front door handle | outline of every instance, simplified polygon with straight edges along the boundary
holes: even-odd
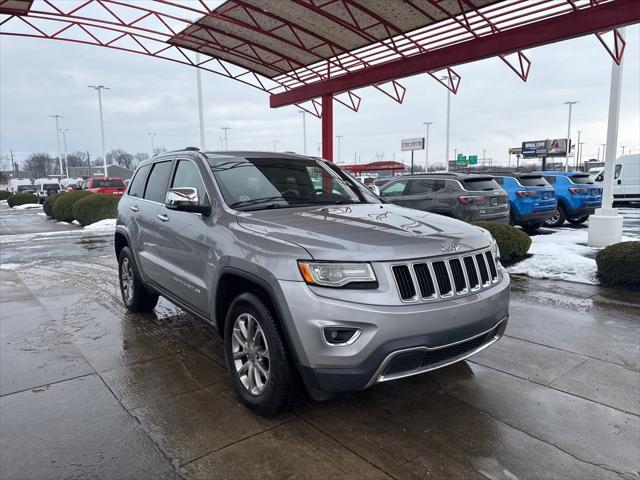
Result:
[[[139,207],[135,206],[131,206],[129,207],[131,211],[135,212],[139,211]]]
[[[164,222],[166,222],[170,219],[169,218],[167,215],[163,214],[159,214],[158,213],[157,218]]]

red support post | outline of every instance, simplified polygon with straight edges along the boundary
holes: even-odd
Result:
[[[322,95],[322,157],[327,160],[333,163],[333,95],[329,94]]]

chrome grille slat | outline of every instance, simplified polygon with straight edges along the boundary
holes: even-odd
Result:
[[[464,254],[442,257],[429,260],[425,259],[393,265],[392,270],[398,292],[403,302],[416,302],[421,299],[425,301],[431,301],[469,294],[490,287],[499,281],[497,263],[489,249]]]

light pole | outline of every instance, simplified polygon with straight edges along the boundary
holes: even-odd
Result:
[[[64,154],[64,158],[66,173],[66,177],[68,180],[69,176],[68,155],[66,133],[70,130],[68,129],[62,129],[63,141]]]
[[[307,147],[306,126],[306,112],[303,110],[297,110],[299,111],[297,112],[302,114],[303,126],[303,152],[305,156],[307,153]]]
[[[569,105],[568,126],[567,137],[566,150],[565,167],[564,169],[566,173],[568,170],[568,165],[570,149],[570,140],[571,126],[572,106],[580,102],[576,101],[568,101],[563,103],[563,105]]]
[[[625,150],[626,146],[621,146],[622,150],[622,155],[623,155],[625,154]]]
[[[423,122],[423,125],[426,125],[426,129],[425,150],[425,171],[427,174],[428,170],[428,164],[429,154],[428,150],[429,146],[429,126],[434,123],[432,122]]]
[[[56,128],[57,140],[57,141],[59,157],[60,171],[60,176],[61,178],[63,174],[62,153],[61,148],[60,137],[59,118],[63,118],[63,116],[62,115],[54,114],[55,115],[50,115],[48,116],[55,119]]]
[[[219,137],[220,145],[220,149],[223,150],[224,150],[224,137]]]
[[[450,116],[451,94],[451,90],[447,87],[447,106],[446,129],[446,146],[445,151],[446,149],[445,167],[445,171],[449,172],[449,157],[450,135]],[[444,76],[439,79],[449,82],[449,76]]]
[[[150,137],[151,147],[151,154],[152,156],[155,154],[155,150],[154,137],[155,137],[159,134],[155,133],[148,133],[149,139]]]
[[[197,93],[198,101],[198,106],[200,138],[200,148],[202,151],[206,150],[205,143],[204,121],[203,114],[203,101],[202,92],[201,71],[198,65],[200,64],[200,54],[196,52],[195,60],[196,60]]]
[[[602,150],[602,157],[603,163],[605,160],[605,156],[606,148],[607,144],[606,143],[602,143],[604,144],[601,144]],[[599,160],[599,156],[598,154],[598,158]]]
[[[275,153],[277,150],[277,145],[278,141],[277,139],[273,139],[272,141],[273,143],[273,147]]]
[[[337,162],[340,162],[341,156],[340,154],[341,138],[344,136],[342,135],[336,135],[337,143]]]
[[[582,160],[583,146],[585,142],[580,142],[579,145],[580,148],[579,153],[579,164],[582,165]]]
[[[578,160],[580,145],[580,141],[582,130],[578,130],[578,136],[576,145],[576,149],[574,152],[575,162],[575,166],[577,172],[578,169]]]
[[[104,174],[104,178],[107,178],[107,163],[105,142],[104,125],[103,117],[102,98],[102,90],[108,90],[109,88],[102,85],[91,86],[91,85],[87,88],[92,88],[98,92],[99,111],[100,120],[101,136],[102,154],[103,158]]]
[[[487,150],[483,149],[483,158],[482,163],[484,168],[485,167],[486,159],[486,151]]]
[[[228,137],[227,133],[229,129],[230,131],[230,127],[221,127],[221,128],[224,132],[224,136],[225,150],[229,151],[228,150]]]

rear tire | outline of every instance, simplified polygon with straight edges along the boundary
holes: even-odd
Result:
[[[541,227],[542,223],[543,222],[535,222],[537,223],[533,223],[523,226],[523,229],[528,233],[532,233],[536,231]]]
[[[289,410],[295,406],[302,397],[302,393],[297,373],[288,353],[286,344],[268,307],[255,293],[246,292],[237,296],[233,301],[226,315],[224,333],[225,358],[232,386],[243,404],[261,416],[270,417]]]
[[[543,222],[545,226],[550,227],[558,227],[564,224],[566,217],[566,213],[565,208],[561,205],[557,205],[557,211],[556,215],[548,219]]]
[[[119,281],[122,298],[126,308],[130,313],[147,312],[152,311],[157,304],[159,296],[155,293],[147,290],[142,281],[138,270],[130,250],[128,247],[123,247],[118,258],[119,270]]]
[[[572,218],[567,219],[568,222],[573,225],[579,225],[583,223],[588,220],[589,216],[578,217],[580,218],[570,219]]]

